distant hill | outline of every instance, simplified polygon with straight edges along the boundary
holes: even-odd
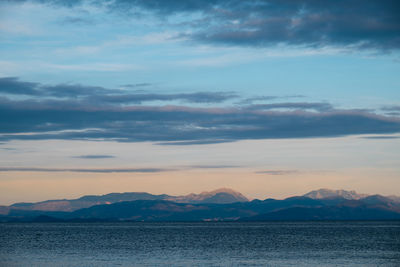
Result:
[[[400,220],[400,213],[384,209],[362,206],[351,207],[349,206],[329,206],[325,207],[316,207],[312,208],[304,207],[293,207],[276,211],[242,219],[245,221],[276,221],[274,220],[293,221],[328,220]]]
[[[31,210],[44,211],[67,211],[67,212],[89,207],[96,205],[106,204],[110,204],[118,202],[126,201],[143,200],[161,200],[166,199],[171,197],[167,195],[153,195],[148,193],[140,192],[133,192],[131,193],[112,193],[104,195],[99,196],[93,195],[84,196],[77,199],[50,200],[34,203],[17,203],[10,206],[11,209]]]
[[[388,198],[395,202],[400,203],[400,197],[398,196],[391,195],[386,197],[388,197]]]
[[[320,190],[315,190],[308,193],[303,196],[306,197],[314,199],[318,199],[335,198],[340,197],[346,199],[353,200],[357,200],[369,196],[366,194],[359,194],[354,191],[338,190],[322,189],[318,189]]]
[[[171,201],[183,203],[213,203],[224,204],[238,202],[245,202],[249,201],[245,196],[238,192],[231,189],[225,188],[221,188],[216,190],[208,192],[203,192],[199,194],[191,194],[184,196],[172,197],[165,199]]]

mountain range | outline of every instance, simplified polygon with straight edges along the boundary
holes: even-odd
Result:
[[[400,201],[398,197],[389,196],[358,194],[354,191],[321,189],[310,192],[302,196],[295,196],[280,200],[270,198],[263,200],[256,199],[251,201],[240,193],[230,189],[224,188],[213,191],[181,196],[172,196],[164,194],[156,195],[143,192],[114,193],[98,196],[93,195],[85,196],[75,199],[50,200],[34,203],[16,203],[9,206],[0,206],[0,221],[6,222],[11,221],[238,221],[299,220],[400,220]]]
[[[238,202],[245,202],[250,201],[240,193],[227,188],[222,188],[209,192],[203,192],[199,194],[190,194],[183,196],[171,196],[166,194],[156,195],[143,192],[112,193],[98,196],[96,195],[89,195],[74,199],[49,200],[35,203],[15,203],[8,207],[11,209],[31,210],[44,211],[66,211],[68,212],[97,205],[106,204],[112,204],[117,202],[141,200],[164,200],[179,203],[213,203],[224,204]],[[1,209],[0,210],[0,214],[2,214]]]

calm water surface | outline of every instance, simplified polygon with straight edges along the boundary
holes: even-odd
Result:
[[[234,223],[6,223],[0,224],[0,266],[168,266],[400,266],[400,222],[297,222],[239,223]]]

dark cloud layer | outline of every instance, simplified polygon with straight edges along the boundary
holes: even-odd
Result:
[[[239,96],[231,92],[205,92],[183,93],[170,94],[148,93],[135,93],[125,90],[104,88],[99,86],[85,86],[78,84],[72,84],[44,85],[36,83],[20,81],[17,77],[4,77],[0,79],[0,95],[14,95],[45,98],[52,99],[63,99],[68,98],[77,99],[84,104],[112,105],[129,104],[140,104],[144,102],[155,101],[174,101],[178,100],[193,103],[220,103]]]
[[[253,111],[238,109],[196,109],[184,107],[134,107],[127,109],[106,110],[62,109],[58,107],[34,108],[26,108],[16,103],[12,109],[0,104],[0,113],[2,118],[0,122],[1,135],[0,139],[6,140],[13,139],[114,139],[120,141],[189,141],[189,144],[209,143],[209,140],[227,140],[231,141],[247,139],[280,138],[296,138],[349,135],[354,134],[379,134],[400,132],[400,121],[368,113],[339,111],[331,112],[277,112]]]
[[[177,14],[187,14],[188,19],[181,24],[192,29],[191,34],[181,34],[192,40],[217,44],[253,46],[267,46],[279,44],[296,45],[317,47],[330,46],[365,48],[369,48],[387,51],[400,48],[400,2],[396,0],[330,0],[326,1],[314,0],[256,0],[252,1],[234,0],[137,0],[117,0],[96,3],[107,7],[110,11],[125,14],[127,18],[132,15],[151,12],[164,19]],[[38,1],[67,6],[77,5],[85,1],[38,0]],[[193,19],[189,14],[196,14],[197,19]]]
[[[198,31],[189,37],[204,42],[238,45],[255,46],[266,46],[278,44],[303,45],[317,47],[330,45],[337,46],[347,46],[354,45],[358,47],[373,48],[387,50],[400,48],[400,2],[395,0],[349,0],[327,1],[310,0],[250,1],[229,0],[211,1],[153,1],[137,0],[136,4],[150,10],[162,13],[190,12],[201,11],[208,15],[197,26]],[[206,20],[206,27],[202,27]]]
[[[41,92],[36,89],[38,85],[38,83],[28,82],[19,81],[18,78],[14,77],[2,77],[4,78],[0,78],[0,93],[6,94],[19,95],[28,95],[32,96],[41,95]]]
[[[327,137],[360,134],[387,134],[400,132],[400,119],[375,114],[367,110],[339,110],[324,102],[290,102],[263,104],[256,104],[238,107],[210,108],[198,108],[183,106],[153,106],[135,105],[143,101],[158,100],[183,100],[194,103],[218,103],[237,96],[231,93],[219,92],[211,92],[172,94],[139,94],[134,96],[130,94],[111,95],[108,88],[78,85],[59,85],[51,86],[21,81],[16,78],[0,78],[0,108],[0,142],[13,139],[28,140],[50,139],[81,140],[114,140],[122,142],[130,142],[151,141],[161,145],[187,145],[210,144],[249,139]],[[14,98],[15,94],[9,94],[13,90],[24,95],[24,99]],[[56,91],[58,97],[47,97],[50,93],[54,96]]]
[[[35,96],[41,97],[76,98],[86,96],[91,96],[101,94],[121,93],[121,90],[112,90],[101,87],[89,86],[84,86],[77,84],[61,84],[52,86],[48,85],[43,85],[39,83],[21,81],[16,77],[2,77],[0,80],[0,94],[14,95]]]

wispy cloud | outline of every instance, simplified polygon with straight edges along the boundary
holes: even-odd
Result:
[[[263,171],[258,171],[255,173],[259,174],[276,175],[286,175],[299,173],[299,171],[297,170],[265,170]]]
[[[92,20],[82,16],[67,16],[63,18],[62,18],[59,20],[60,24],[70,24],[78,26],[83,26],[92,25],[96,23]]]
[[[59,169],[55,168],[31,168],[11,167],[0,167],[0,172],[69,172],[92,173],[154,173],[161,172],[172,171],[172,169],[150,168],[125,168],[103,169],[90,169],[68,168]]]
[[[193,166],[189,166],[189,168],[196,169],[222,169],[239,168],[243,166],[233,165],[191,165]]]
[[[303,98],[306,96],[302,95],[289,95],[285,96],[257,96],[246,98],[237,103],[237,104],[244,105],[250,105],[254,103],[255,102],[272,101],[270,100],[282,99],[299,98]]]
[[[16,151],[18,149],[6,147],[0,147],[0,150],[12,151]]]
[[[115,156],[111,155],[82,155],[78,156],[73,156],[72,158],[89,159],[102,159],[115,158]]]
[[[131,88],[146,87],[153,85],[152,83],[137,83],[135,84],[127,84],[121,85],[121,87],[126,88]]]
[[[86,71],[107,72],[113,72],[128,71],[141,70],[145,67],[139,65],[131,64],[114,63],[104,62],[92,62],[94,63],[78,64],[59,64],[47,63],[43,63],[41,67],[54,70],[67,71]]]
[[[400,112],[400,105],[393,105],[389,106],[385,106],[381,108],[381,110],[386,111],[391,111]]]
[[[160,142],[156,143],[156,145],[172,146],[176,146],[195,145],[205,145],[214,144],[227,143],[237,141],[235,140],[223,139],[220,139],[216,140],[194,140],[182,141],[178,141]]]
[[[400,116],[400,105],[386,105],[388,106],[384,106],[380,109],[383,111],[385,115],[390,116],[396,116],[394,117]]]
[[[400,139],[400,136],[386,135],[378,135],[374,136],[364,136],[360,138],[367,139],[379,139],[377,140],[381,139],[385,140],[386,139]]]
[[[194,93],[166,94],[144,93],[131,94],[109,95],[96,96],[94,100],[99,101],[105,103],[132,103],[137,104],[148,101],[167,101],[182,100],[187,102],[196,103],[220,103],[230,99],[239,97],[236,94],[227,92],[196,92]]]
[[[332,111],[334,107],[330,104],[325,102],[321,103],[309,102],[287,102],[283,103],[261,104],[256,104],[245,107],[248,109],[257,110],[268,110],[275,109],[306,110],[313,110],[322,112],[325,111]]]
[[[118,105],[127,104],[140,104],[144,102],[155,101],[174,101],[178,100],[193,103],[220,103],[234,98],[238,98],[238,95],[232,92],[200,92],[167,94],[139,92],[132,92],[128,90],[114,89],[105,88],[100,86],[86,86],[78,84],[68,84],[46,85],[38,83],[20,81],[17,77],[4,77],[0,79],[0,95],[23,95],[31,97],[31,103],[41,100],[33,97],[50,98],[59,101],[59,104],[67,98],[75,99],[75,105],[90,106]],[[139,84],[129,85],[130,88],[147,86],[150,84],[144,83]]]

